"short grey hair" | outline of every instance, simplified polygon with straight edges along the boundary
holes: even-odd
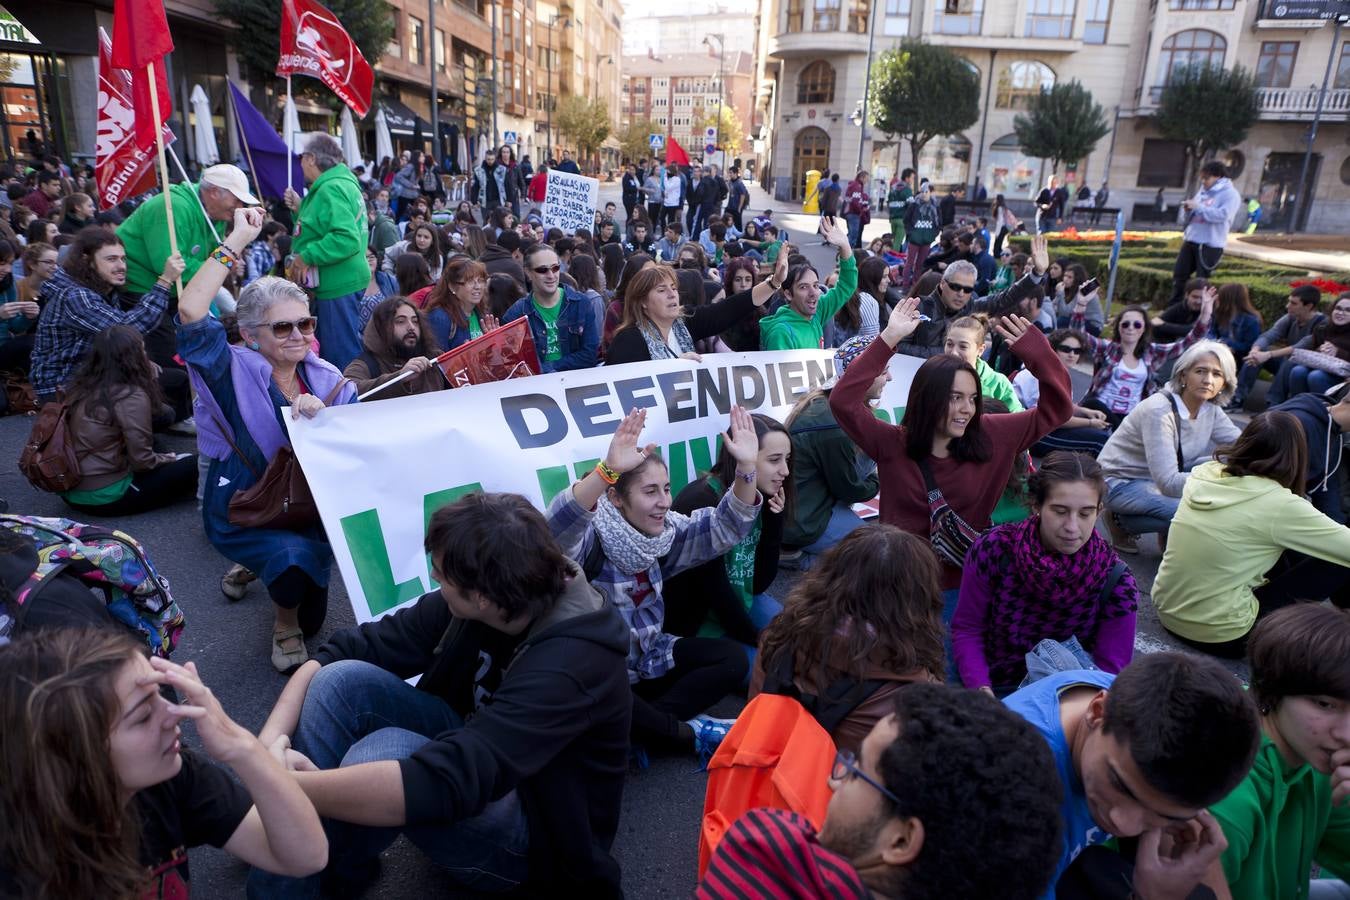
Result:
[[[251,282],[240,292],[236,313],[239,326],[252,329],[265,324],[269,310],[278,303],[293,300],[308,304],[309,299],[305,292],[295,283],[284,278],[273,276],[263,276]]]
[[[953,275],[962,274],[970,275],[978,281],[978,270],[974,264],[967,260],[956,260],[948,265],[943,274],[943,280],[950,283]]]
[[[1234,356],[1228,346],[1220,342],[1212,340],[1201,340],[1187,348],[1176,361],[1167,387],[1173,394],[1180,396],[1182,392],[1182,383],[1187,372],[1205,356],[1212,356],[1218,361],[1225,384],[1219,393],[1212,401],[1222,407],[1226,405],[1234,395],[1237,387],[1237,368]]]
[[[332,136],[325,134],[319,134],[310,138],[305,146],[304,153],[311,155],[317,168],[321,171],[325,171],[345,161],[339,144]]]

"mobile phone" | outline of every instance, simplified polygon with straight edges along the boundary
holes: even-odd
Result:
[[[1086,296],[1096,291],[1099,287],[1099,280],[1095,277],[1085,282],[1078,288],[1078,296]]]

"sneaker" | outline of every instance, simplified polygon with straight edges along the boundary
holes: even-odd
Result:
[[[1116,515],[1108,511],[1104,518],[1113,545],[1119,552],[1127,554],[1137,554],[1139,550],[1137,536],[1127,531]]]
[[[697,716],[686,723],[693,729],[695,752],[705,768],[720,744],[737,720],[711,717],[705,714]]]
[[[795,569],[799,568],[803,554],[801,550],[780,550],[779,559],[780,568]]]
[[[194,417],[189,417],[169,426],[167,430],[169,433],[187,436],[196,436],[198,432]]]

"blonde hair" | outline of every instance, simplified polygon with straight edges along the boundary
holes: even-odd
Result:
[[[1213,356],[1218,362],[1225,384],[1217,396],[1211,401],[1221,406],[1226,405],[1236,392],[1237,369],[1234,357],[1229,347],[1221,342],[1210,340],[1202,340],[1187,348],[1176,361],[1167,389],[1177,396],[1181,396],[1185,374],[1204,356]]]
[[[979,336],[977,342],[982,344],[988,337],[988,326],[986,317],[975,315],[967,315],[957,319],[948,326],[948,332],[959,329],[976,331]]]

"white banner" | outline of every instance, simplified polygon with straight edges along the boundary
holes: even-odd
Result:
[[[832,375],[832,350],[710,354],[700,363],[683,360],[655,361],[536,376],[326,410],[312,420],[285,418],[295,451],[302,462],[359,623],[377,618],[434,588],[423,544],[426,523],[437,508],[473,490],[520,493],[542,509],[559,492],[586,474],[603,456],[622,415],[636,407],[649,408],[642,442],[656,443],[670,470],[673,494],[713,466],[732,404],[785,420],[797,399]],[[876,411],[881,419],[897,422],[903,411],[912,377],[923,360],[895,355],[890,364],[891,377]]]
[[[573,235],[579,228],[595,229],[595,215],[598,204],[599,181],[595,178],[567,173],[552,169],[547,172],[546,195],[541,215],[543,228],[559,227],[566,235]]]

